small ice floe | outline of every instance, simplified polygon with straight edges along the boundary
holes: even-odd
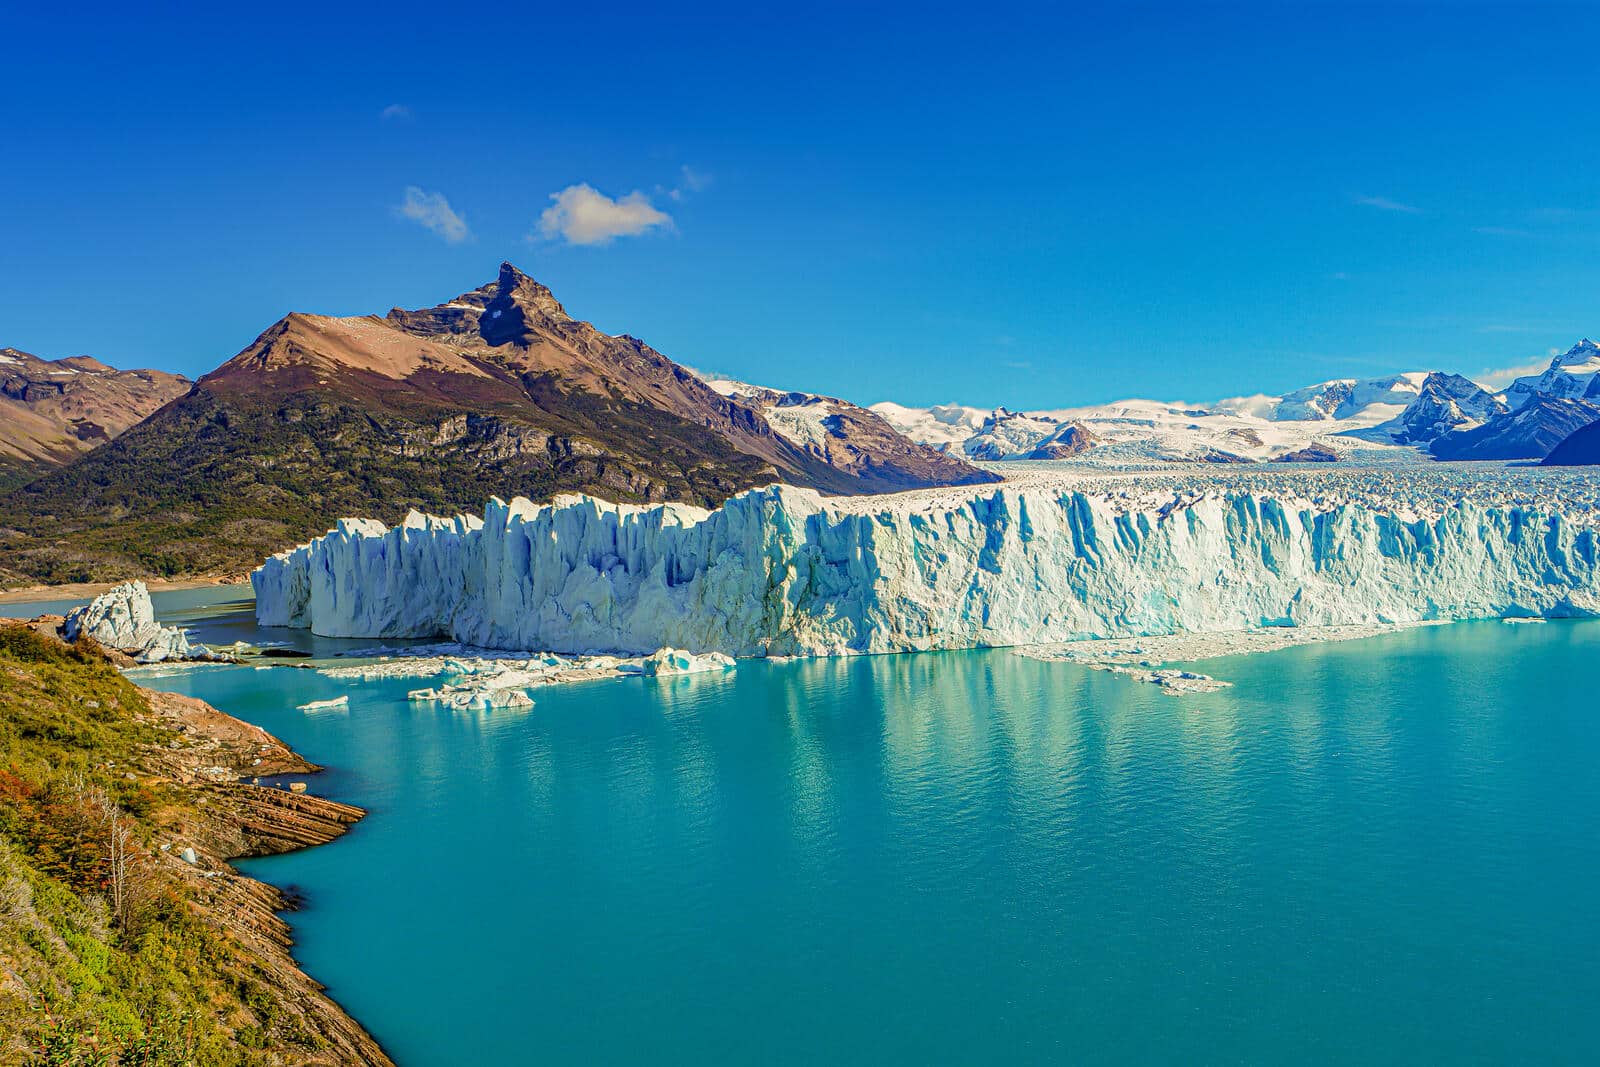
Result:
[[[1126,675],[1136,681],[1158,686],[1167,695],[1178,696],[1196,693],[1211,692],[1230,687],[1232,683],[1195,672],[1179,669],[1148,669],[1109,664],[1093,664],[1091,668]]]
[[[459,710],[483,710],[532,707],[534,702],[527,692],[527,686],[497,684],[493,681],[477,681],[409,691],[408,696],[409,701],[437,703]]]
[[[645,676],[659,676],[725,672],[734,669],[735,661],[725,654],[717,652],[698,654],[679,649],[663,648],[641,660],[624,662],[616,668],[620,673],[639,674]]]
[[[341,695],[330,699],[311,701],[298,706],[298,710],[310,712],[311,711],[329,710],[348,707],[348,695]]]
[[[1541,624],[1546,622],[1547,620],[1541,617],[1507,617],[1500,620],[1505,624],[1509,625],[1532,624]]]

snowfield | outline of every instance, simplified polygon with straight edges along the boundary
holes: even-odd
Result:
[[[1016,471],[1006,485],[925,490],[878,497],[825,498],[812,491],[778,486],[741,493],[713,512],[679,504],[645,508],[568,496],[547,505],[492,500],[483,517],[432,518],[413,513],[395,530],[371,520],[346,520],[324,537],[268,560],[252,576],[261,624],[308,627],[325,636],[445,638],[487,648],[644,654],[665,647],[742,656],[876,653],[1284,626],[1330,626],[1507,616],[1548,617],[1600,614],[1595,479],[1546,469],[1398,464],[1340,470],[1205,468],[1136,472],[1043,464]]]

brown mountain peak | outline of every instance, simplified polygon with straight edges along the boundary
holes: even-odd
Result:
[[[391,325],[412,334],[469,346],[480,343],[493,347],[509,344],[526,345],[537,332],[572,323],[571,318],[549,289],[509,262],[502,262],[495,280],[444,304],[412,311],[396,308],[387,315]]]
[[[490,313],[499,306],[503,310],[502,301],[552,319],[565,320],[569,318],[564,308],[555,298],[551,290],[507,261],[501,264],[497,280],[492,287],[495,291],[489,306]]]

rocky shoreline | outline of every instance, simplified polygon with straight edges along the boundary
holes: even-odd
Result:
[[[265,1049],[277,1064],[389,1066],[392,1062],[375,1039],[304,972],[292,956],[292,931],[282,915],[295,905],[281,890],[237,872],[229,861],[316,847],[338,839],[366,814],[362,809],[310,794],[305,779],[321,770],[271,734],[192,697],[135,686],[145,707],[135,713],[136,729],[152,730],[134,754],[99,764],[101,771],[129,787],[163,799],[140,820],[147,826],[145,862],[167,883],[175,886],[189,913],[228,946],[225,967],[249,973],[259,999],[245,1005],[214,1004],[215,1022],[229,1030],[244,1024],[286,1036]],[[101,659],[102,653],[88,638],[72,646],[61,639],[59,617],[42,617],[22,625],[53,646]],[[257,784],[263,779],[277,779],[283,786]]]
[[[172,750],[152,752],[152,761],[168,770],[175,780],[199,792],[198,809],[204,815],[188,829],[194,862],[175,857],[207,918],[230,932],[279,996],[278,1008],[296,1017],[302,1028],[326,1041],[328,1056],[305,1059],[304,1063],[387,1065],[392,1063],[373,1037],[325,993],[323,986],[300,969],[292,955],[293,933],[281,914],[292,907],[280,889],[238,873],[227,861],[287,852],[334,842],[366,814],[362,809],[316,796],[216,776],[218,767],[235,776],[315,774],[319,770],[273,736],[191,697],[144,689],[154,712],[199,743],[178,754]]]

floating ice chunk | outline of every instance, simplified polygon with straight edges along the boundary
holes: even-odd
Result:
[[[616,668],[623,673],[635,673],[646,676],[680,675],[728,671],[734,668],[735,662],[732,658],[722,653],[715,652],[699,655],[678,649],[662,648],[644,659],[627,663]]]

